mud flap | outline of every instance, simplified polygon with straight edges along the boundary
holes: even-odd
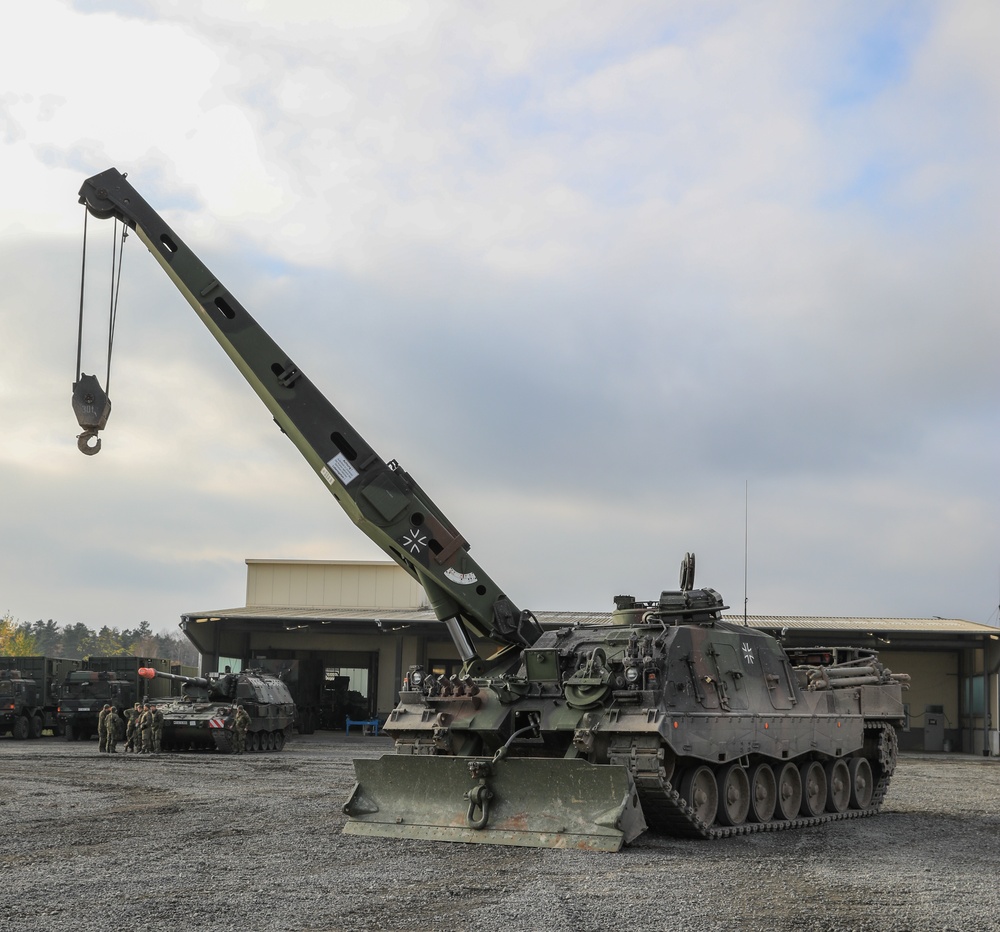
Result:
[[[355,759],[356,783],[343,811],[350,817],[344,830],[347,834],[521,846],[617,851],[647,829],[631,774],[622,766],[596,765],[577,759],[508,758],[498,762],[463,757],[386,755],[377,760]]]

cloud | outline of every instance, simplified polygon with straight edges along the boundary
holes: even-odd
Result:
[[[0,481],[14,493],[1,526],[15,545],[0,580],[15,615],[91,621],[112,606],[122,626],[240,602],[244,557],[379,557],[337,509],[135,236],[127,245],[112,378],[114,408],[101,455],[85,461],[75,450],[68,392],[74,369],[82,218],[75,197],[84,178],[115,164],[386,459],[397,457],[472,541],[476,558],[525,608],[605,608],[620,590],[648,599],[675,582],[680,555],[698,550],[700,582],[742,599],[744,493],[749,494],[751,611],[990,617],[996,597],[998,504],[996,249],[998,79],[988,38],[998,15],[974,3],[884,10],[763,3],[710,7],[527,4],[117,3],[39,1],[23,8],[24,35],[46,35],[42,44],[0,37],[0,145],[10,183],[0,230],[0,395],[14,426],[0,454]],[[111,226],[91,220],[84,370],[102,374]]]

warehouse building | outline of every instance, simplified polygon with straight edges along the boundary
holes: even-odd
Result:
[[[399,686],[408,667],[418,663],[438,674],[456,673],[462,664],[448,634],[428,606],[422,588],[394,562],[247,560],[246,605],[237,608],[186,613],[180,626],[202,656],[202,672],[296,662],[318,665],[327,684],[346,684],[363,708],[353,716],[384,720],[396,702]],[[908,718],[899,739],[903,750],[952,751],[998,756],[998,669],[1000,665],[1000,629],[959,619],[730,616],[726,618],[778,635],[787,646],[861,646],[879,650],[880,659],[894,672],[910,674],[911,686],[904,696]],[[609,623],[610,612],[535,612],[543,627]]]

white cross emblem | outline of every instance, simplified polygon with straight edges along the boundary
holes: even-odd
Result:
[[[418,554],[422,546],[426,545],[427,541],[427,537],[420,534],[418,530],[411,528],[408,535],[404,536],[402,542],[405,547],[410,550],[411,553]]]

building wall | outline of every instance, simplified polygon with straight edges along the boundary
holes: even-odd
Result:
[[[900,747],[905,750],[932,750],[933,739],[925,732],[929,717],[939,719],[937,713],[927,713],[927,706],[943,706],[945,738],[954,750],[960,750],[961,734],[959,687],[959,654],[952,651],[905,652],[881,650],[878,658],[894,672],[910,674],[910,688],[903,691],[903,701],[909,708],[908,726],[900,735]]]
[[[320,608],[374,608],[419,609],[428,605],[422,587],[396,564],[391,562],[254,560],[248,559],[246,606]]]

